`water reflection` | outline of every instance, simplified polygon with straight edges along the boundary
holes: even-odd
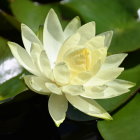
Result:
[[[137,11],[138,17],[138,21],[140,21],[140,7]]]
[[[17,76],[18,74],[22,72],[22,67],[20,66],[15,58],[8,58],[8,59],[4,61],[4,62],[0,64],[0,84],[12,78],[13,77]]]

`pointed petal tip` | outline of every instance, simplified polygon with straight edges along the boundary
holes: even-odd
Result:
[[[8,41],[7,43],[9,46],[9,47],[15,42]]]
[[[21,32],[23,33],[24,30],[32,31],[32,29],[27,25],[23,23],[21,23]]]
[[[6,42],[9,44],[13,44],[15,42],[10,41]]]
[[[26,24],[22,23],[21,24],[21,30],[25,29],[24,28],[28,27]]]
[[[104,113],[99,115],[91,115],[91,116],[99,118],[105,120],[109,120],[107,121],[112,120],[113,120],[112,116],[107,112]]]
[[[52,8],[51,8],[48,13],[48,14],[52,13],[56,13],[54,9]]]
[[[128,56],[128,54],[127,53],[123,53],[121,54],[125,56],[124,57]]]
[[[137,83],[129,82],[130,86],[129,84],[129,88],[131,88],[137,85],[135,84]]]
[[[95,27],[96,23],[95,21],[94,21],[89,22],[92,23]]]
[[[21,23],[21,27],[27,26],[23,23]]]
[[[106,113],[105,112],[104,117],[103,119],[108,120],[113,120],[113,119],[110,114]]]
[[[63,123],[64,119],[62,120],[56,121],[54,120],[56,126],[58,127]]]
[[[113,54],[117,56],[118,55],[124,58],[128,56],[128,54],[126,53],[119,53],[117,54]]]
[[[109,30],[109,31],[104,32],[110,34],[110,36],[113,36],[114,32],[113,30]]]
[[[115,32],[113,30],[109,30],[111,31],[107,31],[110,32],[112,34]]]
[[[74,18],[80,21],[80,17],[78,16],[77,16]]]
[[[135,86],[136,86],[136,83],[133,83],[132,81],[132,85]]]
[[[112,30],[104,32],[107,33],[110,38],[112,39],[114,32],[115,31]]]
[[[86,25],[87,26],[88,25],[89,26],[93,25],[94,27],[96,24],[96,22],[95,21],[91,21],[87,23],[82,26]]]
[[[10,49],[16,48],[16,43],[14,42],[8,41],[7,43]]]
[[[107,120],[113,120],[113,119],[109,113],[106,112],[102,114],[96,114],[98,115],[92,114],[88,114],[88,115],[102,119]]]
[[[72,20],[72,21],[76,21],[80,23],[81,25],[81,21],[79,16],[75,16]]]
[[[112,30],[104,32],[110,34],[110,37],[112,37],[114,33],[114,31]]]
[[[58,127],[61,125],[56,123],[54,124]]]
[[[68,103],[65,97],[66,96],[61,96],[52,94],[49,99],[48,106],[49,113],[54,122],[57,127],[59,127],[61,123],[65,120],[66,114],[66,112],[68,108]]]

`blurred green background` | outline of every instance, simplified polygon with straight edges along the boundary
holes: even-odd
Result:
[[[124,138],[127,140],[140,140],[140,94],[139,96],[140,83],[140,15],[138,15],[138,10],[140,7],[140,0],[66,0],[62,1],[40,0],[0,0],[0,137],[4,136],[5,139],[11,137],[15,138],[19,135],[23,135],[30,134],[30,136],[36,136],[35,132],[37,131],[39,136],[45,134],[49,140],[54,139],[64,139],[68,140],[71,139],[75,140],[79,138],[81,140],[89,140],[90,138],[94,140],[102,139],[109,140],[123,140]],[[96,21],[96,26],[97,34],[103,32],[110,30],[114,30],[114,34],[111,45],[109,49],[109,54],[121,53],[123,52],[128,53],[128,57],[124,61],[122,65],[126,70],[120,75],[120,78],[137,83],[136,85],[130,92],[118,97],[111,99],[101,100],[97,100],[105,109],[111,113],[114,119],[113,121],[96,120],[96,118],[87,116],[70,106],[67,115],[67,119],[62,126],[58,129],[55,127],[47,111],[47,97],[33,93],[27,89],[22,79],[22,75],[28,73],[22,68],[21,68],[13,57],[7,45],[8,40],[16,42],[23,46],[20,33],[20,24],[23,23],[27,25],[36,33],[40,25],[43,25],[46,16],[51,7],[53,8],[59,16],[63,27],[64,28],[69,21],[76,16],[79,16],[83,24],[92,21]],[[36,115],[35,119],[32,120],[30,117]],[[28,123],[31,125],[23,125],[23,122]],[[48,137],[45,130],[49,129]],[[42,127],[42,130],[32,128]],[[37,121],[41,123],[33,124]],[[35,110],[30,114],[31,110]],[[30,119],[26,119],[28,115]],[[25,130],[28,126],[29,127],[25,132]],[[26,108],[30,107],[30,109]]]

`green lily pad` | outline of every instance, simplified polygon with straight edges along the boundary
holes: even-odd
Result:
[[[11,99],[15,96],[24,91],[28,89],[27,88],[24,83],[23,80],[22,81],[20,77],[22,76],[21,74],[17,76],[13,78],[12,78],[9,80],[0,85],[0,103],[2,103],[6,101],[8,100],[6,99]]]
[[[61,19],[62,20],[59,4],[57,3],[41,5],[38,3],[32,2],[28,0],[13,0],[15,1],[11,1],[11,9],[13,13],[19,22],[23,23],[27,25],[35,32],[37,32],[38,29],[40,25],[43,25],[48,12],[51,8],[53,8]],[[63,26],[66,23],[68,22],[63,20]]]
[[[125,140],[123,139],[130,140],[139,140],[140,138],[140,119],[139,120],[140,114],[140,93],[139,93],[127,104],[126,104],[124,108],[123,108],[113,115],[113,121],[98,121],[98,128],[100,132],[100,133],[105,140]]]
[[[19,42],[20,32],[19,33],[20,29],[20,23],[15,19],[16,18],[8,14],[1,10],[0,11],[0,36],[1,36],[10,40],[13,40]]]
[[[137,17],[137,11],[140,7],[140,1],[138,0],[126,0],[128,1],[124,0],[119,0],[122,4],[123,5],[125,6],[129,13],[135,15],[133,16]]]
[[[129,52],[134,51],[140,49],[140,43],[139,39],[140,33],[140,22],[135,22],[137,23],[133,23],[132,26],[125,30],[119,31],[114,31],[114,34],[113,39],[111,45],[109,49],[109,52],[116,53],[125,52]]]
[[[27,89],[24,83],[20,78],[20,77],[23,73],[23,70],[18,63],[15,58],[14,59],[9,48],[7,44],[7,40],[1,37],[0,38],[0,101],[2,101],[6,99],[11,98],[18,94]]]
[[[12,24],[10,25],[14,27],[19,30],[20,30],[20,24],[16,19],[16,18],[12,16],[1,10],[0,13],[1,17],[5,18],[3,19],[6,20],[7,24],[10,23],[8,24]],[[6,27],[7,29],[7,26],[5,25],[1,27]]]
[[[130,24],[131,23],[126,21],[131,20],[133,20],[133,17],[131,17],[120,3],[116,0],[115,1],[109,0],[100,0],[102,1],[94,0],[80,0],[82,1],[76,0],[70,0],[67,2],[62,3],[62,5],[66,7],[72,11],[78,12],[77,13],[83,20],[85,22],[94,21],[92,20],[96,21],[97,25],[96,24],[98,31],[99,32],[104,30],[108,30],[113,29],[117,27],[118,28],[124,28]]]
[[[1,31],[5,32],[3,31],[8,32],[10,30],[11,30],[16,27],[18,28],[18,22],[15,21],[17,20],[13,18],[15,17],[13,17],[1,10],[0,11],[0,22],[1,20],[0,25],[0,31],[3,32]]]

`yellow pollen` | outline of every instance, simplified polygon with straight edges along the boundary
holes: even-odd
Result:
[[[79,49],[76,51],[71,52],[67,55],[66,55],[65,59],[67,63],[71,68],[77,70],[75,71],[83,72],[81,71],[86,71],[90,70],[91,66],[90,67],[91,63],[91,51],[87,48],[81,48],[83,49]]]
[[[86,48],[82,50],[82,57],[83,55],[85,62],[84,60],[85,69],[88,70],[90,65],[90,53],[89,49]]]

